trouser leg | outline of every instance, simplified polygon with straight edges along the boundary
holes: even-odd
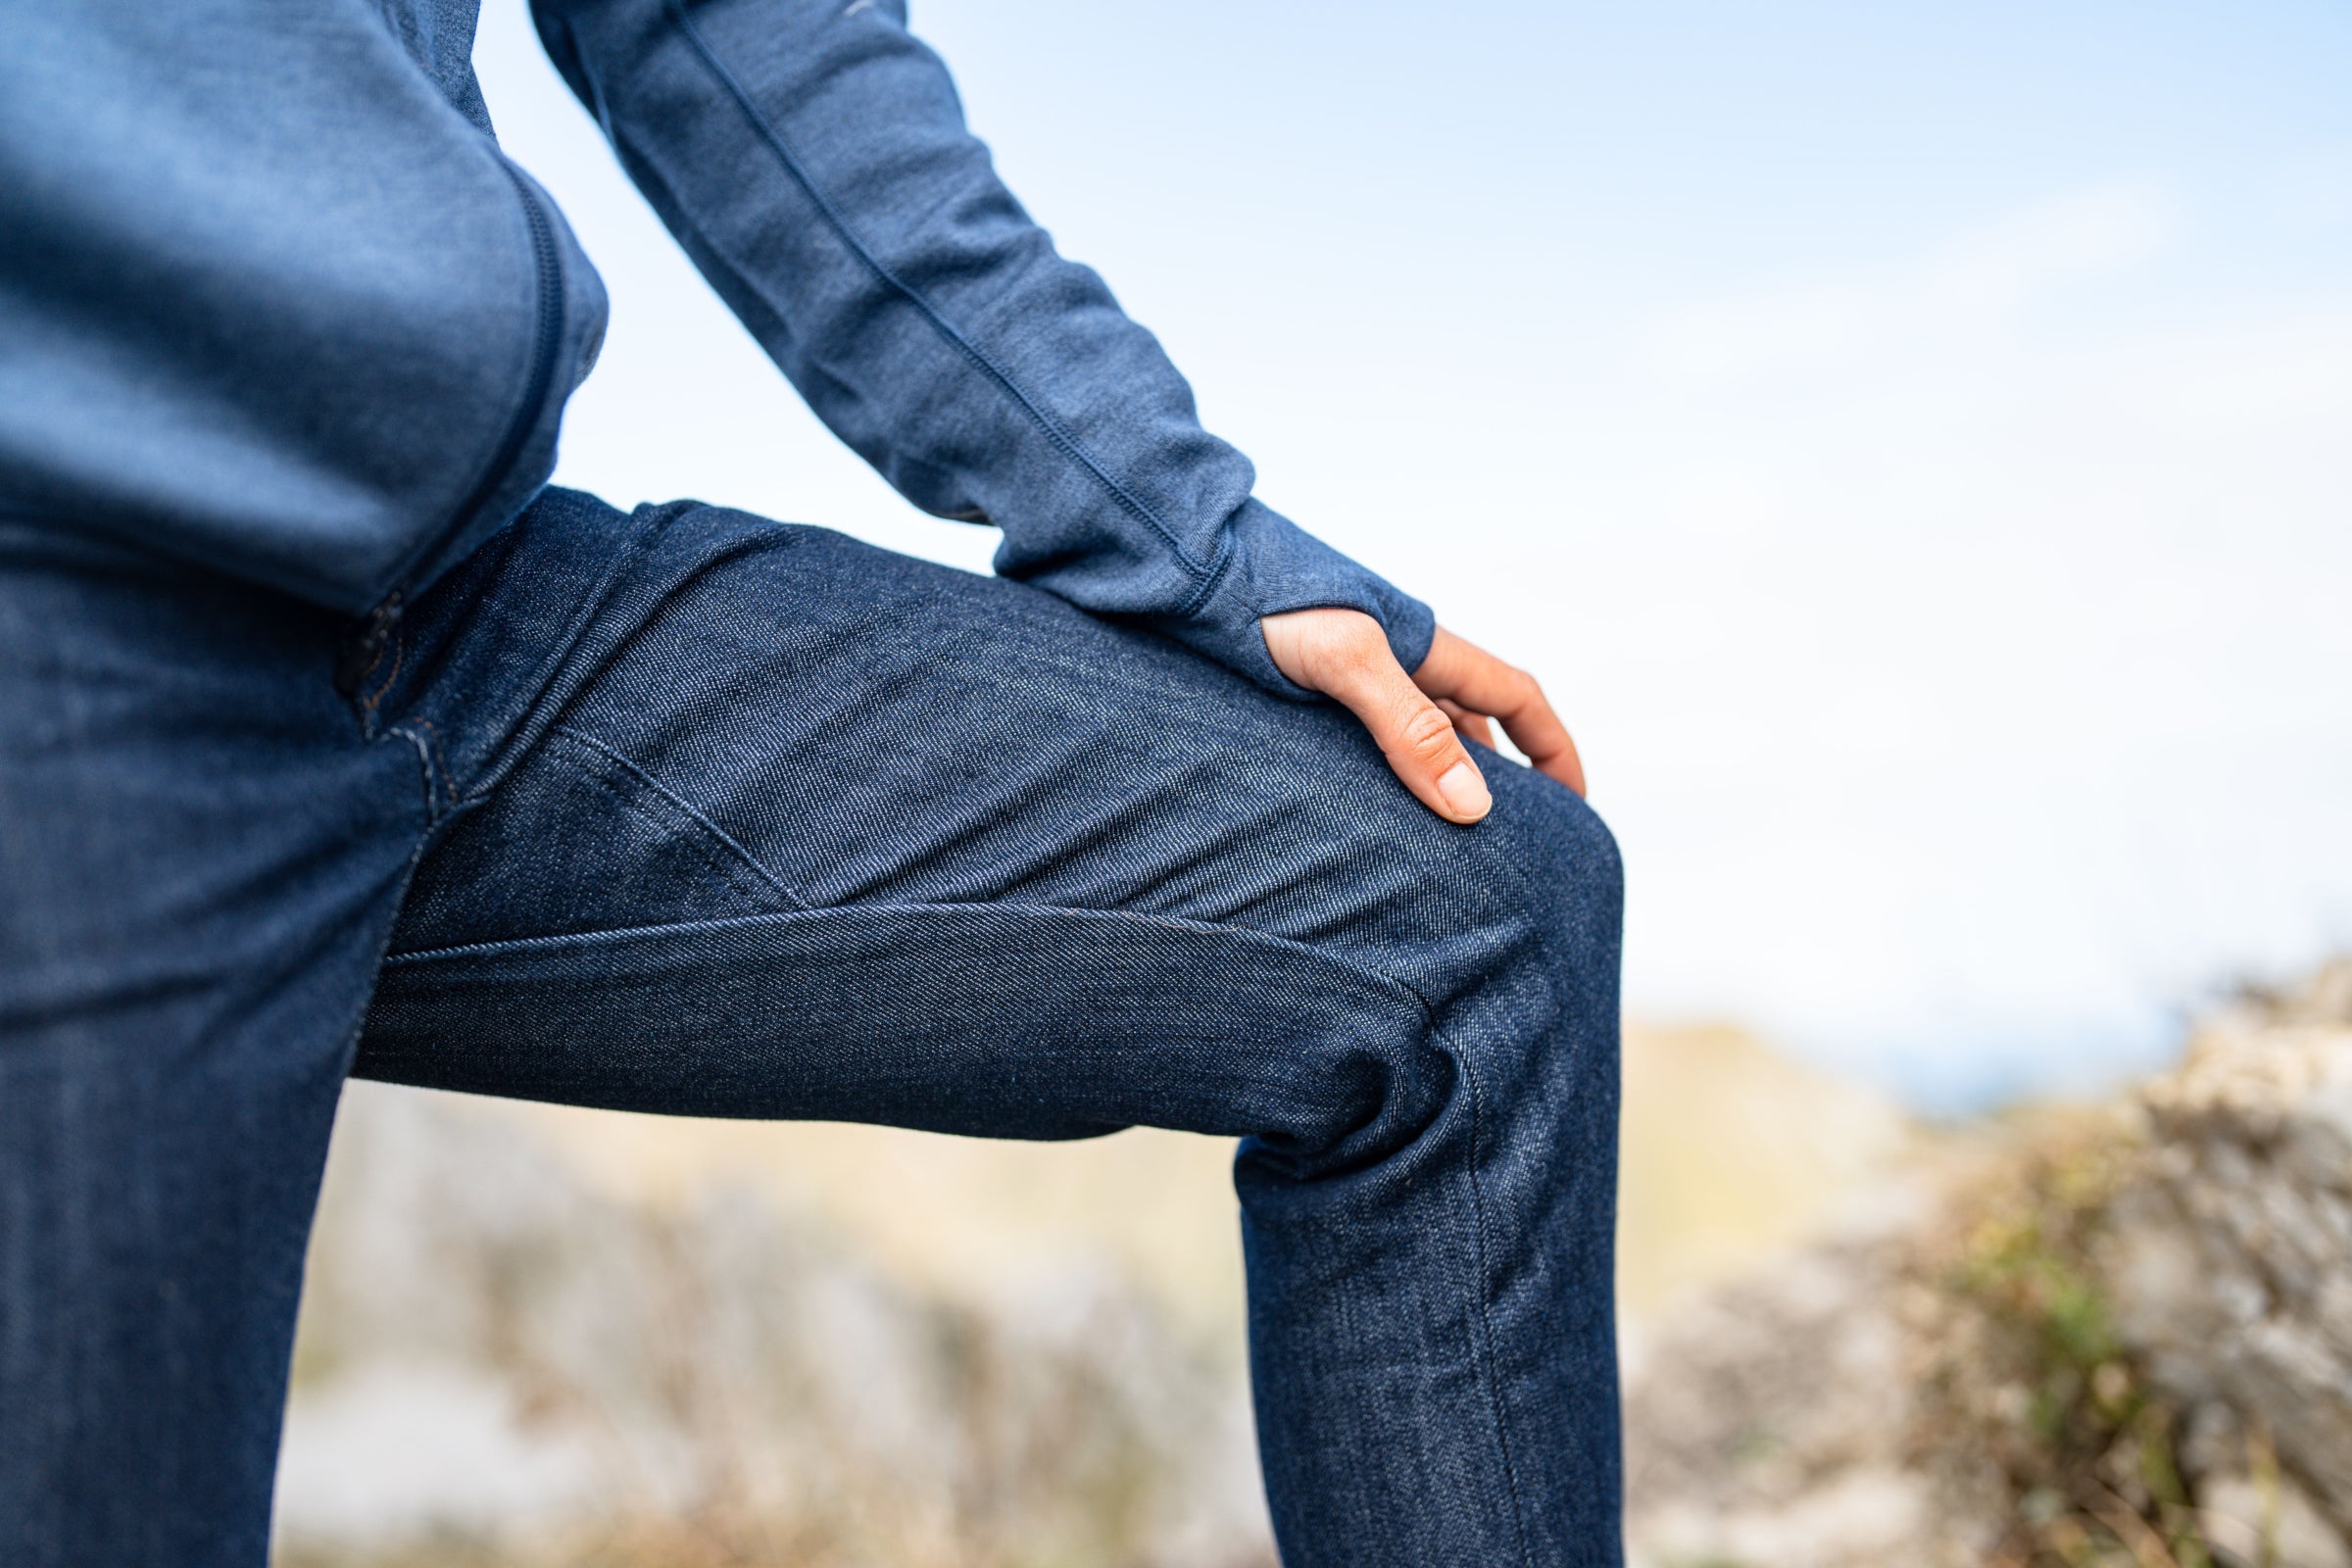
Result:
[[[270,1493],[308,1223],[339,1087],[426,809],[417,753],[399,737],[369,744],[329,681],[335,622],[283,600],[131,557],[0,531],[0,1562],[24,1568],[255,1566],[266,1560]]]
[[[620,514],[558,496],[413,613],[404,672],[376,693],[382,710],[441,736],[450,814],[418,870],[364,1042],[359,1071],[399,1081],[667,1112],[865,1120],[1003,1137],[1071,1138],[1140,1122],[1239,1136],[1261,1441],[1279,1538],[1292,1565],[1615,1563],[1618,1474],[1609,1243],[1613,1197],[1618,867],[1605,829],[1557,785],[1494,759],[1495,813],[1476,829],[1447,826],[1410,800],[1344,713],[1283,703],[1176,649],[1098,622],[1042,594],[888,556],[828,534],[693,507]]]

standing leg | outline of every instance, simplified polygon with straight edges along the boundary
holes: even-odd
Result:
[[[1408,797],[1345,713],[1283,703],[1185,652],[1087,617],[1040,592],[899,559],[829,534],[693,506],[621,514],[559,496],[413,612],[411,655],[380,702],[446,737],[452,814],[419,868],[370,1019],[358,1070],[397,1081],[659,1111],[875,1121],[991,1136],[1058,1139],[1146,1123],[1238,1136],[1261,1444],[1277,1531],[1291,1568],[1617,1563],[1619,1480],[1610,1247],[1614,1170],[1618,865],[1606,830],[1566,789],[1492,758],[1495,810],[1474,829],[1446,825]],[[551,597],[542,584],[584,554],[614,564],[591,590]]]
[[[329,680],[337,623],[285,599],[124,554],[0,528],[0,1560],[16,1568],[257,1568],[267,1557],[270,1494],[308,1224],[338,1091],[427,809],[417,753],[402,736],[368,742]]]

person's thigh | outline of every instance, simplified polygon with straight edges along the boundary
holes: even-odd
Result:
[[[448,814],[404,910],[356,1070],[394,1081],[658,1111],[862,1120],[1002,1137],[1076,1137],[1141,1122],[1240,1136],[1254,1374],[1275,1521],[1291,1564],[1616,1561],[1617,1439],[1609,1264],[1614,1160],[1618,864],[1605,829],[1560,785],[1485,753],[1496,808],[1478,827],[1449,826],[1413,801],[1344,711],[1283,701],[1161,640],[1093,618],[1043,593],[881,553],[833,534],[689,505],[621,515],[558,495],[416,612],[395,669],[367,699],[441,736]]]
[[[267,1555],[270,1491],[309,1217],[338,1093],[427,808],[417,751],[402,735],[369,740],[329,678],[340,620],[283,598],[139,556],[0,525],[0,1562],[35,1568],[262,1563]]]
[[[1346,1114],[1378,1075],[1417,1064],[1360,1060],[1334,1042],[1335,1017],[1391,1010],[1411,1034],[1578,921],[1613,941],[1617,870],[1605,829],[1568,790],[1486,752],[1497,808],[1479,827],[1446,824],[1402,790],[1352,717],[1333,706],[1283,701],[1173,644],[1095,618],[1043,592],[880,551],[832,532],[688,506],[519,526],[497,559],[411,615],[419,664],[519,669],[510,644],[566,646],[557,669],[530,667],[531,712],[499,711],[497,743],[450,740],[497,759],[470,782],[464,756],[446,763],[453,802],[406,903],[359,1064],[362,1072],[666,1112],[872,1120],[1000,1136],[1077,1136],[1146,1122],[1240,1135],[1325,1130],[1270,1126],[1264,1095],[1339,1110],[1326,1084],[1283,1079],[1337,1070],[1358,1075]],[[497,624],[495,606],[537,598],[538,556],[609,551],[623,562],[597,610],[560,637]],[[497,677],[432,675],[382,704],[388,718],[408,700],[436,736],[466,737]],[[1587,1007],[1607,999],[1610,974],[1565,960],[1544,978]]]

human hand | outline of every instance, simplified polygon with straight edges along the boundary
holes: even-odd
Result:
[[[1262,617],[1259,625],[1273,662],[1293,683],[1336,699],[1365,725],[1404,786],[1426,806],[1450,821],[1467,824],[1483,819],[1493,805],[1485,780],[1461,741],[1463,733],[1491,747],[1493,719],[1537,768],[1583,796],[1587,787],[1576,747],[1533,677],[1440,627],[1426,659],[1410,676],[1397,662],[1378,621],[1360,611],[1321,607]]]

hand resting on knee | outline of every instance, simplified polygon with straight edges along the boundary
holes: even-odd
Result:
[[[1378,620],[1355,609],[1318,608],[1266,616],[1258,623],[1275,664],[1292,682],[1339,701],[1365,724],[1400,781],[1430,808],[1454,823],[1476,823],[1491,810],[1492,798],[1478,767],[1461,742],[1462,733],[1491,747],[1494,720],[1537,768],[1583,796],[1587,788],[1577,748],[1534,677],[1441,627],[1422,665],[1409,676],[1395,656]]]

